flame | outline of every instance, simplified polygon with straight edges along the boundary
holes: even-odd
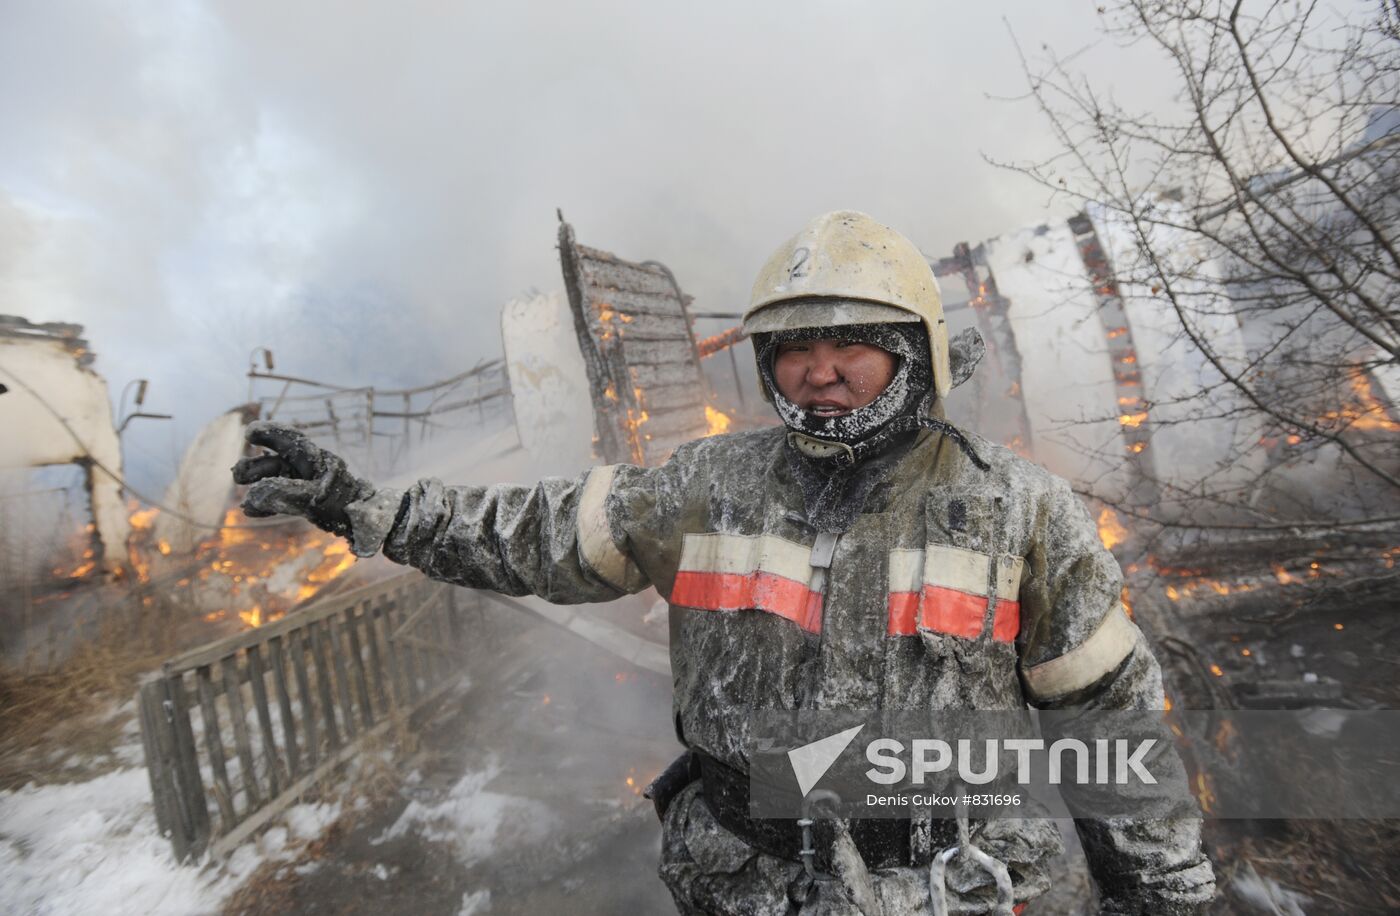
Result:
[[[1195,780],[1196,794],[1204,813],[1211,813],[1214,809],[1214,804],[1218,799],[1211,786],[1209,779],[1205,772],[1197,773]]]
[[[598,316],[599,322],[603,324],[611,324],[615,319],[625,324],[633,322],[633,316],[617,311],[610,303],[602,302],[597,304]]]
[[[1121,590],[1120,597],[1120,601],[1125,614],[1130,620],[1133,619],[1133,609],[1128,586],[1124,585]]]
[[[93,571],[96,565],[94,561],[88,560],[67,573],[65,577],[71,579],[76,579],[84,577]]]
[[[1202,577],[1181,582],[1179,587],[1170,585],[1166,587],[1167,598],[1175,602],[1184,597],[1189,597],[1198,592],[1209,592],[1219,596],[1226,596],[1251,592],[1262,587],[1262,583],[1252,582],[1229,582]]]
[[[707,404],[705,409],[707,424],[706,436],[720,435],[727,432],[732,422],[729,416]]]
[[[197,575],[203,593],[223,591],[230,604],[203,616],[206,621],[237,620],[247,627],[258,627],[282,617],[300,603],[310,600],[357,561],[344,540],[320,531],[278,526],[261,529],[247,527],[239,509],[233,508],[224,515],[224,527],[196,548],[195,560],[201,567]]]
[[[1280,564],[1275,562],[1270,564],[1278,584],[1285,585],[1296,583],[1300,581],[1295,577],[1288,573],[1287,570]]]
[[[1219,677],[1223,677],[1224,672],[1218,664],[1212,663],[1209,667],[1209,669],[1214,676]]]
[[[1375,394],[1370,378],[1364,369],[1354,366],[1348,368],[1350,401],[1336,410],[1328,411],[1319,417],[1319,422],[1325,425],[1339,424],[1348,429],[1361,430],[1378,430],[1392,432],[1400,431],[1400,423],[1393,418],[1385,405]]]
[[[623,330],[613,324],[615,319],[624,325],[633,321],[632,316],[617,311],[608,303],[598,303],[597,307],[598,313],[598,320],[602,328],[599,337],[600,342],[606,342],[616,336],[623,337]]]
[[[1110,550],[1115,546],[1126,541],[1129,535],[1128,530],[1121,524],[1116,513],[1110,508],[1104,507],[1098,517],[1098,531],[1100,539],[1106,549]]]
[[[1218,752],[1233,761],[1237,755],[1234,739],[1240,734],[1230,718],[1224,718],[1219,721],[1214,739],[1214,743]]]
[[[1122,414],[1117,418],[1122,426],[1130,428],[1138,428],[1148,419],[1148,413],[1144,411],[1130,414]]]
[[[154,521],[160,510],[155,506],[145,509],[134,511],[129,518],[129,523],[132,529],[137,530],[146,530],[152,527]]]
[[[257,541],[257,533],[252,529],[244,525],[245,520],[240,510],[236,508],[231,508],[226,511],[218,536],[220,549],[227,549],[238,545],[250,543]]]
[[[130,532],[127,542],[127,562],[139,583],[149,582],[151,578],[150,540],[153,536],[154,523],[161,510],[154,506],[143,509],[138,508],[138,503],[132,501],[128,503]]]

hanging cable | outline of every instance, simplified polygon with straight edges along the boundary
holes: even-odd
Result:
[[[199,528],[215,531],[227,529],[253,529],[273,527],[284,524],[286,520],[270,520],[266,522],[234,525],[212,524],[195,519],[148,496],[130,485],[121,475],[110,468],[93,454],[86,444],[65,418],[34,389],[7,369],[0,367],[0,371],[37,401],[69,434],[82,452],[85,460],[114,480],[123,491],[131,495],[143,504],[154,507],[171,516]]]

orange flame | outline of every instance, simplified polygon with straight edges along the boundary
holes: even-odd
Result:
[[[731,417],[707,404],[705,409],[707,424],[707,436],[719,435],[727,432],[731,424]]]
[[[1098,517],[1097,524],[1099,537],[1105,548],[1110,550],[1115,546],[1126,541],[1129,535],[1128,530],[1121,524],[1116,513],[1110,508],[1104,507]]]
[[[225,607],[203,617],[208,621],[239,619],[246,627],[257,627],[280,618],[297,605],[310,599],[352,566],[356,560],[345,541],[322,532],[276,526],[265,529],[250,528],[236,507],[225,514],[223,528],[196,548],[195,560],[203,565],[196,577],[209,588],[222,588],[233,602],[247,607]]]
[[[1201,772],[1197,774],[1195,781],[1196,789],[1196,795],[1205,813],[1211,813],[1214,809],[1214,804],[1218,799],[1205,773]]]
[[[1339,409],[1326,412],[1318,419],[1325,424],[1340,424],[1349,429],[1362,430],[1400,431],[1400,426],[1380,399],[1375,395],[1369,375],[1361,367],[1351,367],[1348,371],[1352,402],[1343,404]]]
[[[132,529],[137,530],[143,530],[151,528],[154,523],[155,518],[159,513],[158,507],[148,507],[150,508],[134,511],[129,518],[129,523]]]

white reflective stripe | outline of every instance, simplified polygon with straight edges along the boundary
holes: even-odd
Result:
[[[983,554],[954,547],[931,545],[928,550],[896,549],[889,553],[889,592],[919,592],[924,585],[950,588],[976,595],[985,595],[990,558]],[[1018,601],[1020,583],[1024,567],[1024,558],[1004,556],[997,563],[997,598],[1008,601]]]
[[[1024,558],[1003,556],[999,559],[997,571],[997,599],[1011,601],[1017,601],[1019,597],[1019,589],[1024,567]]]
[[[718,533],[688,534],[684,537],[679,572],[727,573],[744,575],[760,571],[807,583],[812,573],[811,561],[812,546],[795,543],[773,535],[747,536]]]
[[[955,547],[940,545],[930,545],[926,548],[923,575],[924,585],[949,588],[975,595],[986,595],[990,570],[990,558],[984,554]]]
[[[923,584],[924,551],[912,549],[898,549],[890,551],[889,562],[889,593],[921,592]]]
[[[595,467],[589,472],[580,497],[577,510],[577,538],[581,555],[589,567],[602,579],[617,588],[626,590],[628,581],[637,579],[639,573],[632,561],[619,549],[613,540],[606,509],[606,501],[611,489],[617,465]]]
[[[1088,687],[1116,669],[1133,649],[1139,637],[1139,630],[1119,606],[1110,611],[1094,632],[1081,644],[1067,653],[1022,671],[1027,692],[1035,699],[1046,700],[1065,695]]]

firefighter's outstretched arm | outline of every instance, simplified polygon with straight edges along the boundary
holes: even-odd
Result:
[[[436,579],[511,595],[533,594],[558,603],[607,601],[645,588],[649,582],[615,539],[608,504],[616,467],[595,468],[575,479],[547,478],[534,486],[447,486],[434,479],[421,480],[405,490],[376,487],[351,475],[342,460],[292,428],[257,422],[249,426],[246,439],[275,453],[241,460],[233,470],[235,482],[251,485],[243,502],[244,512],[255,517],[282,514],[301,515],[325,530],[347,538],[357,556],[371,556],[381,549],[393,561],[414,567]]]
[[[1022,677],[1027,696],[1036,707],[1082,710],[1160,710],[1165,705],[1160,670],[1138,627],[1127,616],[1121,606],[1121,571],[1111,554],[1101,546],[1087,510],[1062,480],[1041,501],[1036,522],[1039,536],[1028,561],[1021,593],[1025,618],[1020,648]],[[1201,821],[1193,818],[1077,818],[1076,826],[1103,900],[1101,913],[1110,914],[1184,914],[1201,912],[1214,894],[1213,868],[1201,849]]]

